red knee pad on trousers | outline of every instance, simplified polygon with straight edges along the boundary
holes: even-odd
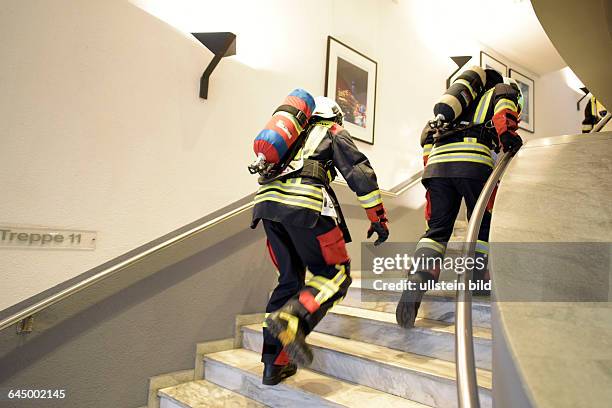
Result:
[[[310,314],[314,313],[319,309],[320,305],[315,299],[313,294],[308,290],[301,290],[299,297],[299,301]]]

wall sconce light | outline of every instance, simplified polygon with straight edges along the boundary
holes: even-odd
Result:
[[[581,90],[585,93],[584,94],[577,102],[577,110],[580,111],[580,104],[583,99],[588,95],[590,91],[585,87],[581,87],[580,90]]]
[[[470,56],[452,56],[451,59],[459,67],[447,78],[446,83],[446,89],[450,88],[451,82],[451,78],[468,62],[473,58]]]
[[[211,33],[192,33],[193,36],[205,46],[215,55],[203,73],[200,82],[200,90],[199,94],[200,98],[207,99],[208,95],[209,82],[210,76],[220,61],[224,57],[236,55],[236,34],[229,32],[213,32]]]

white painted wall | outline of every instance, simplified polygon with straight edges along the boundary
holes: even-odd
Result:
[[[251,141],[289,90],[299,86],[316,93],[323,93],[326,38],[331,34],[379,62],[375,146],[359,145],[372,160],[383,188],[390,188],[422,168],[418,140],[423,124],[430,116],[433,103],[444,90],[444,80],[454,68],[439,40],[428,34],[431,26],[419,11],[420,1],[362,0],[313,0],[309,2],[291,2],[279,0],[239,1],[133,0],[141,7],[171,23],[177,30],[124,0],[29,0],[5,0],[0,11],[0,110],[4,114],[0,126],[0,182],[6,199],[0,201],[0,223],[98,230],[98,249],[88,252],[1,250],[0,277],[0,310],[171,231],[254,191],[255,179],[247,173],[246,166],[253,158]],[[185,33],[199,31],[231,31],[238,34],[238,56],[224,59],[212,76],[209,101],[198,99],[199,79],[212,54]],[[479,44],[455,38],[466,50],[477,55]],[[536,129],[543,124],[536,108]],[[537,99],[540,80],[535,78]],[[547,86],[554,89],[555,76]]]
[[[536,128],[535,137],[548,137],[566,134],[577,134],[581,133],[581,124],[584,119],[584,110],[588,97],[581,102],[579,112],[576,108],[576,102],[580,99],[583,94],[567,86],[567,78],[563,70],[551,72],[539,78],[536,90],[536,103],[535,107],[537,111],[535,124]]]
[[[0,223],[98,230],[98,249],[84,252],[0,249],[0,310],[98,265],[196,218],[241,195],[217,183],[214,195],[206,182],[206,160],[210,160],[209,148],[220,149],[220,140],[208,146],[208,141],[218,128],[214,111],[197,97],[198,78],[212,54],[179,32],[123,1],[38,0],[26,1],[3,1],[0,11],[0,111],[2,115],[0,122],[0,183],[5,198],[0,204]],[[245,132],[239,123],[228,123],[228,133]]]

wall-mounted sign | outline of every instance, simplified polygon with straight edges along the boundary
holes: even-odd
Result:
[[[0,248],[16,248],[39,249],[65,249],[94,250],[96,246],[96,238],[97,234],[95,231],[67,230],[47,228],[37,228],[6,226],[0,225]]]

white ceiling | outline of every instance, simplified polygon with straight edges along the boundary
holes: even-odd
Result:
[[[461,49],[472,43],[481,43],[514,62],[539,75],[561,69],[567,65],[559,55],[542,28],[530,2],[526,0],[409,0],[413,7],[408,10],[416,19],[417,29],[425,33],[432,41],[450,55],[460,55]]]
[[[540,75],[563,68],[567,65],[556,50],[543,29],[529,1],[513,0],[482,0],[481,3],[487,2],[489,10],[493,4],[500,3],[497,11],[491,12],[491,16],[483,19],[483,23],[475,28],[475,34],[478,40],[513,61]]]
[[[426,38],[425,40],[445,55],[467,55],[465,51],[480,48],[476,42],[483,44],[510,60],[539,75],[561,69],[567,65],[559,55],[543,30],[529,0],[392,0],[395,4],[407,6],[410,19],[419,33]],[[129,1],[176,26],[178,21],[193,21],[195,14],[200,27],[203,21],[200,13],[193,13],[193,10],[206,10],[214,6],[217,10],[221,6],[215,2],[198,0],[184,0],[171,3],[164,0],[131,0]],[[241,19],[239,15],[233,15],[230,20]],[[215,24],[214,19],[207,24]],[[185,31],[185,27],[179,27]]]

